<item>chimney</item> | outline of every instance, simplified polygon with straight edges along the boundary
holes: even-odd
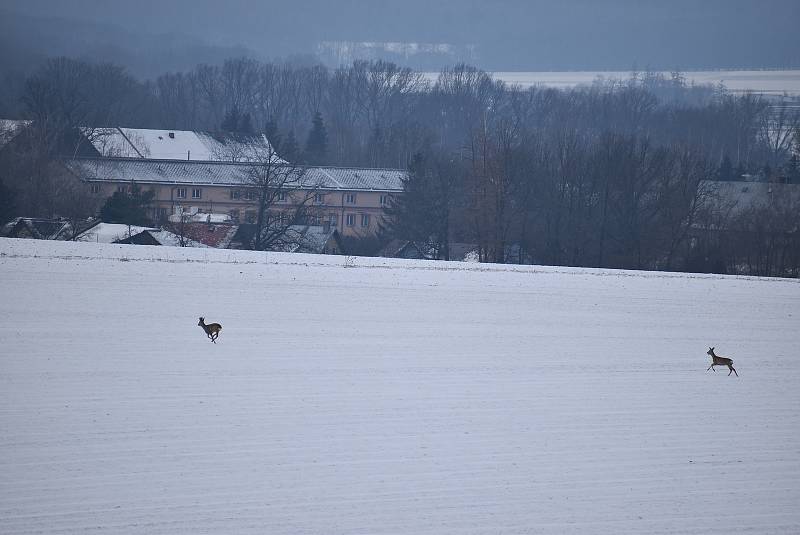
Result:
[[[169,132],[168,135],[170,139],[175,139],[175,133],[173,132]]]

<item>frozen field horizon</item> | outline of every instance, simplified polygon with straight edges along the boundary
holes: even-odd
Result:
[[[752,92],[759,94],[780,96],[784,94],[791,96],[800,95],[800,70],[796,69],[770,70],[722,70],[691,71],[681,71],[688,84],[703,85],[713,85],[724,84],[728,90],[734,93]],[[561,89],[568,89],[580,86],[589,86],[599,78],[606,80],[629,80],[632,71],[498,71],[491,73],[495,79],[526,88],[533,86],[551,87]],[[431,82],[435,82],[439,73],[427,71],[426,76]],[[672,75],[669,71],[660,71],[668,78]]]
[[[800,532],[800,280],[528,266],[506,266],[235,251],[0,239],[0,533],[323,534],[792,534]],[[709,345],[733,360],[740,377],[707,370]],[[197,324],[198,316],[224,325],[217,344],[211,344]]]

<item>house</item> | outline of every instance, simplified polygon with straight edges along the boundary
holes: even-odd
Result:
[[[108,198],[116,191],[129,191],[132,185],[155,192],[150,215],[155,221],[165,221],[173,214],[183,214],[186,210],[193,214],[222,213],[229,215],[234,222],[254,223],[256,218],[256,194],[246,178],[254,165],[245,162],[157,160],[141,158],[90,158],[80,157],[65,160],[65,166],[75,177],[89,184],[92,194]],[[298,195],[314,195],[309,207],[313,214],[312,225],[326,223],[345,236],[360,237],[372,236],[377,233],[391,196],[402,194],[404,170],[324,167],[304,168],[299,183],[292,184],[292,192],[277,199],[272,208],[278,218],[282,212],[288,214],[296,205]]]
[[[381,249],[377,256],[392,258],[419,259],[442,259],[440,254],[440,258],[436,258],[435,251],[431,250],[429,245],[407,240],[393,240]],[[455,242],[449,244],[449,259],[453,261],[478,262],[478,246],[474,244],[462,243]]]
[[[337,230],[327,225],[322,226],[316,225],[292,225],[287,228],[285,235],[281,241],[273,246],[270,250],[284,252],[293,252],[319,254],[346,254],[340,234]],[[255,225],[249,224],[239,225],[237,232],[231,241],[230,248],[246,248],[251,241],[255,230]]]
[[[122,224],[104,223],[100,222],[78,234],[76,241],[103,243],[120,243],[124,240],[148,230],[157,231],[161,229]]]
[[[699,187],[706,207],[717,212],[724,212],[730,216],[738,216],[748,211],[786,203],[800,205],[800,184],[792,184],[768,182],[740,181],[712,181],[708,180],[700,183]]]
[[[277,218],[290,218],[300,205],[307,208],[307,220],[303,222],[310,226],[331,226],[340,236],[350,238],[374,238],[379,231],[392,197],[402,194],[405,170],[346,167],[296,167],[279,158],[264,135],[172,130],[140,129],[117,127],[97,128],[83,127],[70,132],[60,152],[66,155],[62,161],[69,175],[86,184],[89,193],[99,204],[118,191],[125,192],[135,187],[153,191],[154,199],[149,207],[149,218],[160,224],[183,222],[187,212],[193,221],[222,222],[216,218],[218,213],[232,225],[255,223],[258,214],[257,191],[247,179],[257,166],[266,164],[298,170],[300,178],[286,184],[287,192],[280,192],[270,207],[270,216]],[[24,121],[6,121],[18,131],[26,131]],[[24,150],[26,142],[15,140],[15,150]],[[214,214],[214,221],[208,221],[207,214]]]
[[[800,265],[800,184],[739,181],[702,181],[699,187],[700,199],[700,209],[689,230],[689,240],[687,253],[687,270],[701,271],[772,276],[798,276],[797,270]]]
[[[31,121],[25,120],[18,120],[0,119],[0,150],[10,143],[23,131],[31,124]]]
[[[167,229],[177,234],[181,234],[205,246],[215,248],[230,248],[234,238],[240,226],[229,222],[218,223],[189,222],[170,225]]]
[[[209,246],[199,242],[163,229],[146,229],[128,237],[115,241],[114,243],[124,244],[147,245],[204,248]]]
[[[72,229],[72,225],[69,221],[61,219],[30,218],[18,217],[7,223],[0,228],[0,237],[52,240],[70,240],[73,234]]]

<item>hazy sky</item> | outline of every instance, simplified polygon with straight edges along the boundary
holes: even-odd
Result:
[[[525,70],[546,69],[608,69],[644,66],[691,68],[777,66],[800,66],[800,0],[384,0],[263,0],[0,0],[2,9],[31,15],[57,17],[114,25],[144,39],[166,34],[196,38],[212,45],[230,47],[243,44],[262,58],[312,52],[320,41],[393,41],[474,44],[484,68]]]

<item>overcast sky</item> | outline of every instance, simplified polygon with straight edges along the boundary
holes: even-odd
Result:
[[[0,0],[2,9],[30,15],[55,17],[116,26],[143,40],[170,34],[193,38],[222,47],[244,46],[263,58],[313,52],[320,41],[386,41],[448,43],[475,46],[482,67],[492,70],[624,69],[635,65],[662,68],[687,68],[800,66],[799,0],[373,0]]]

